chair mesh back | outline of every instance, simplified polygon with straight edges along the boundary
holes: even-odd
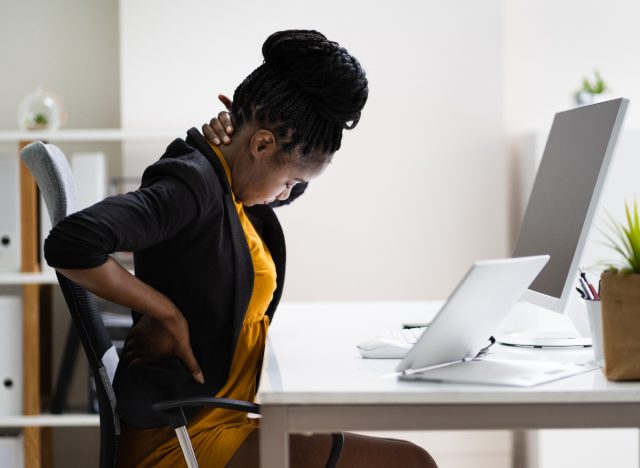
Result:
[[[113,358],[113,344],[105,327],[93,296],[88,292],[58,272],[57,277],[68,307],[88,360],[96,385],[100,416],[101,442],[100,467],[115,466],[116,438],[119,432],[119,419],[116,412],[116,401],[112,386],[112,380],[118,360]],[[53,145],[36,142],[25,147],[20,156],[34,177],[44,199],[53,226],[75,210],[75,187],[71,170],[66,158],[60,149]],[[103,360],[105,354],[111,358]]]
[[[32,174],[43,196],[51,222],[52,226],[75,211],[76,191],[72,173],[64,153],[54,145],[46,144],[38,141],[26,146],[21,153],[21,158]]]

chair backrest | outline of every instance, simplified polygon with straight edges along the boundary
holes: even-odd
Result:
[[[99,407],[101,440],[100,461],[100,468],[115,467],[117,447],[117,437],[120,431],[118,415],[116,411],[116,400],[112,385],[118,361],[118,355],[105,327],[93,296],[88,292],[58,272],[57,278],[81,341],[95,381]],[[35,142],[22,149],[21,158],[33,176],[43,197],[53,226],[75,211],[75,186],[71,169],[63,152],[54,145]]]

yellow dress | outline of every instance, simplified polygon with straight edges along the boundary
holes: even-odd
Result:
[[[240,203],[233,199],[248,242],[254,269],[254,288],[238,340],[227,383],[215,397],[253,401],[256,394],[256,374],[262,361],[269,321],[265,313],[276,289],[276,275],[275,266],[268,248],[254,228]],[[222,467],[226,465],[239,447],[257,426],[257,419],[247,418],[247,413],[215,408],[206,408],[189,424],[188,431],[200,466],[213,467]],[[177,438],[171,428],[148,429],[142,430],[123,424],[118,450],[118,467],[175,467],[186,466]],[[218,148],[212,145],[225,170],[230,186],[232,186],[230,170]]]

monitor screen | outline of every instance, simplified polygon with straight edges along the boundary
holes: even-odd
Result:
[[[524,299],[558,312],[562,311],[573,288],[576,273],[598,200],[627,106],[628,99],[616,99],[601,103],[573,109],[556,114],[532,189],[513,253],[513,257],[549,254],[551,259],[532,284]]]

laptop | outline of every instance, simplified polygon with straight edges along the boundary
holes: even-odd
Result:
[[[430,323],[408,328],[405,324],[403,330],[393,330],[357,344],[357,348],[363,358],[386,359],[404,358],[418,342],[428,326],[435,325],[435,331],[429,333],[429,340],[434,349],[431,355],[433,363],[442,363],[459,359],[456,350],[451,356],[448,344],[457,340],[467,343],[466,328],[460,327],[455,323],[463,319],[469,327],[468,332],[473,336],[479,336],[479,342],[474,341],[467,346],[486,345],[488,339],[511,307],[520,297],[549,259],[549,256],[529,257],[479,261],[473,264],[434,319]],[[414,350],[407,362],[408,367],[413,364],[413,357],[418,351]],[[503,277],[509,278],[509,282],[503,285]],[[495,298],[498,288],[501,294]],[[481,314],[476,312],[486,310]],[[451,332],[456,336],[450,337]],[[420,346],[425,346],[423,341]]]
[[[498,359],[491,356],[479,356],[490,338],[512,307],[520,298],[548,261],[548,255],[475,262],[455,289],[429,326],[396,367],[400,380],[414,380],[518,386],[532,386],[595,369],[597,365],[587,362],[530,361],[519,359]]]
[[[484,350],[488,339],[548,261],[549,255],[475,262],[417,342],[407,353],[397,367],[401,380],[415,380],[473,384],[482,384],[527,387],[598,369],[598,365],[591,361],[552,361],[497,358],[489,355],[479,356],[480,352]]]

